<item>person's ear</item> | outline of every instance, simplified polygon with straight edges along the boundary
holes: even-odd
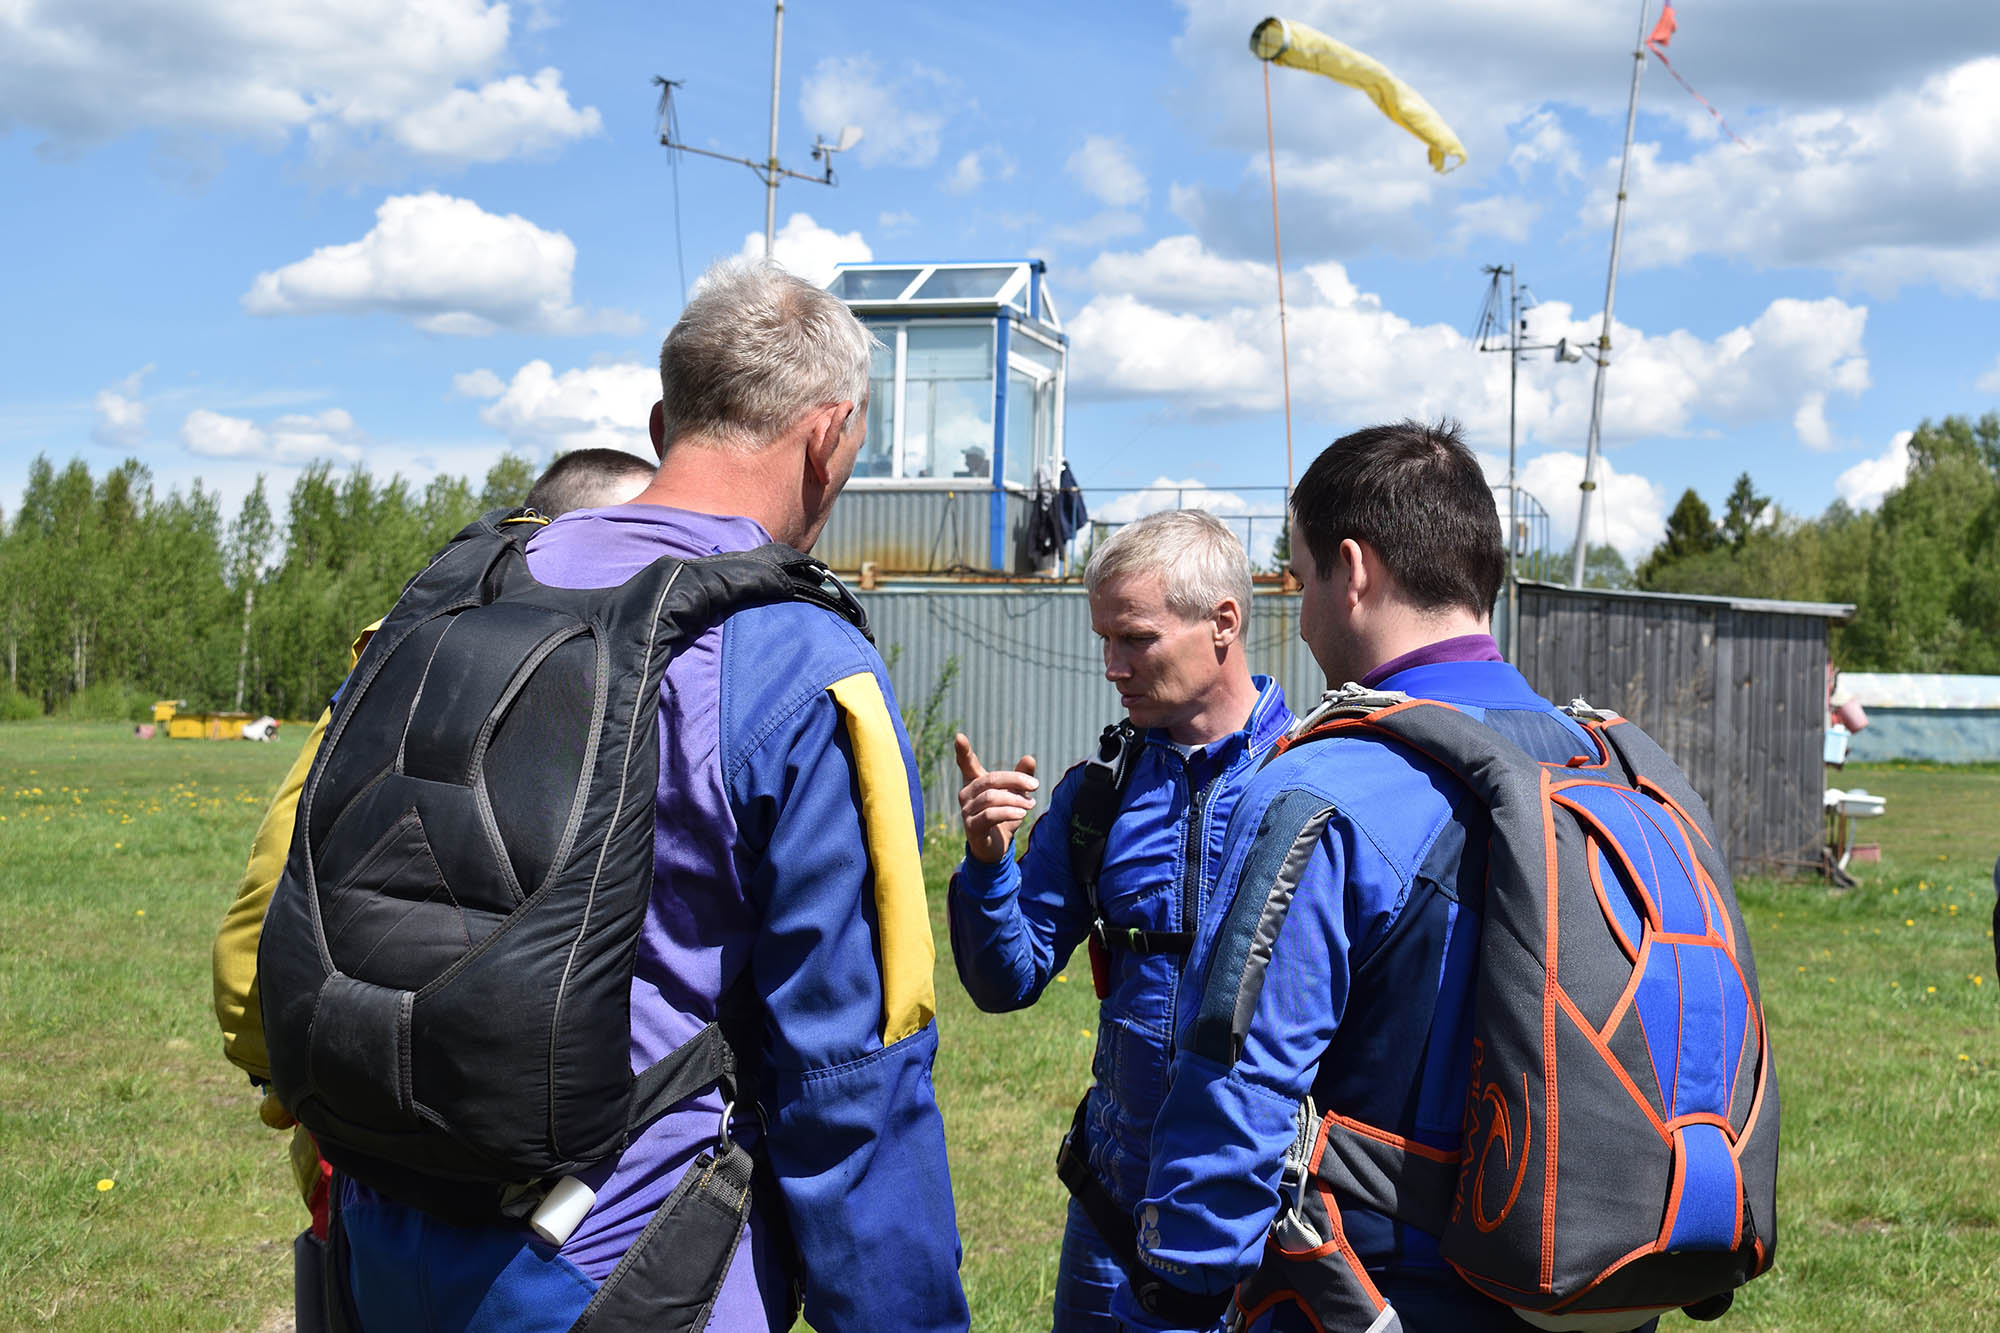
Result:
[[[657,400],[650,409],[648,426],[649,434],[656,457],[663,461],[666,442],[664,438],[664,425],[663,400]]]
[[[844,401],[828,405],[809,415],[805,422],[805,460],[809,473],[817,483],[823,486],[831,484],[834,476],[834,463],[855,407],[852,402]]]
[[[1359,605],[1368,595],[1374,582],[1372,566],[1372,553],[1354,538],[1342,540],[1338,553],[1341,573],[1344,577],[1344,594],[1350,606]]]
[[[1235,597],[1223,599],[1214,612],[1213,644],[1218,648],[1224,648],[1237,641],[1241,634],[1244,614],[1243,608]]]

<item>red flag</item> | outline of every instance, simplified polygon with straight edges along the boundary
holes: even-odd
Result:
[[[1659,19],[1644,44],[1661,62],[1671,76],[1697,101],[1711,113],[1725,135],[1740,146],[1749,148],[1729,127],[1719,111],[1688,83],[1667,59],[1666,50],[1677,28],[1677,19],[1671,3],[1664,6]]]
[[[1656,25],[1646,42],[1649,47],[1663,48],[1668,45],[1677,27],[1677,21],[1672,5],[1666,4]]]

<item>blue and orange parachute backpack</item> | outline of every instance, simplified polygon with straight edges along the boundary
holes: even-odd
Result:
[[[1712,1319],[1727,1309],[1733,1291],[1774,1261],[1778,1096],[1749,941],[1708,809],[1677,766],[1630,721],[1577,702],[1568,709],[1599,750],[1563,765],[1538,762],[1507,738],[1451,705],[1350,688],[1332,693],[1285,746],[1334,736],[1376,737],[1413,749],[1455,774],[1491,814],[1487,894],[1479,941],[1468,1096],[1459,1151],[1444,1153],[1307,1102],[1285,1181],[1289,1197],[1267,1244],[1264,1263],[1235,1295],[1239,1319],[1289,1301],[1307,1308],[1322,1327],[1387,1333],[1402,1325],[1344,1242],[1341,1206],[1384,1213],[1438,1236],[1442,1255],[1469,1284],[1544,1329],[1628,1329],[1669,1308]]]

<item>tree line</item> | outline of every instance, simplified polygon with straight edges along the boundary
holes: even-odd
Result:
[[[478,484],[442,475],[418,490],[397,476],[381,482],[361,468],[339,475],[323,462],[305,468],[277,513],[261,474],[233,517],[226,520],[219,494],[199,483],[160,495],[146,466],[130,459],[96,479],[81,459],[59,469],[42,456],[32,464],[16,513],[0,516],[0,650],[7,676],[0,690],[0,718],[60,712],[89,717],[138,717],[154,698],[182,699],[195,709],[236,709],[283,718],[315,718],[348,668],[348,648],[359,629],[386,613],[406,582],[443,543],[486,509],[519,504],[536,474],[528,460],[506,454]]]
[[[411,574],[478,513],[520,502],[535,474],[528,460],[507,454],[479,482],[443,475],[422,487],[316,463],[303,471],[278,511],[261,475],[233,517],[225,517],[219,494],[199,483],[160,495],[146,466],[131,459],[95,478],[81,459],[59,469],[42,456],[32,464],[17,512],[0,515],[0,648],[6,674],[0,718],[56,712],[103,717],[137,715],[154,697],[288,718],[315,717],[347,670],[349,643],[360,628],[386,612]],[[1855,604],[1854,621],[1835,628],[1834,660],[1852,670],[2000,673],[2000,414],[1922,423],[1909,442],[1909,473],[1873,512],[1837,502],[1817,517],[1788,515],[1740,475],[1717,517],[1695,489],[1682,494],[1654,551],[1632,569],[1608,546],[1590,550],[1586,582],[1601,587]],[[1522,576],[1566,579],[1568,558],[1539,552],[1522,563]]]
[[[1863,512],[1839,500],[1815,518],[1789,514],[1758,492],[1748,472],[1738,476],[1718,516],[1692,487],[1678,499],[1659,545],[1629,571],[1611,548],[1592,548],[1588,582],[1601,587],[1852,604],[1857,609],[1851,622],[1833,627],[1834,662],[1846,670],[2000,674],[2000,414],[1990,412],[1974,420],[1960,415],[1921,423],[1908,443],[1908,473],[1875,510]]]

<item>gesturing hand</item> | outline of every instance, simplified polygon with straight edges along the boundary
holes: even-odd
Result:
[[[954,737],[955,758],[964,781],[959,797],[969,853],[982,862],[996,864],[1007,855],[1012,836],[1035,803],[1034,794],[1039,788],[1034,757],[1024,755],[1013,769],[988,770],[982,765],[967,736],[959,732]]]

